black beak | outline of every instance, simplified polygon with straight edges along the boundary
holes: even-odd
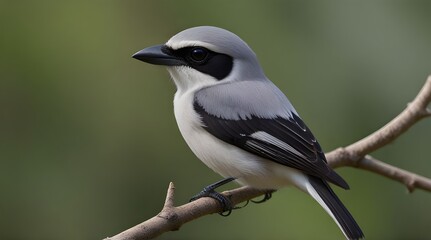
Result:
[[[184,61],[181,59],[177,57],[170,54],[169,51],[165,45],[157,45],[155,46],[149,47],[139,51],[132,56],[134,58],[148,63],[157,65],[174,66],[184,65]]]

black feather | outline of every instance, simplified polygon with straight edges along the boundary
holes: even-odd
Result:
[[[309,180],[311,184],[323,201],[327,206],[334,216],[336,220],[339,224],[349,239],[359,239],[364,238],[364,234],[352,216],[340,200],[335,194],[328,184],[323,180],[313,176],[309,176]]]

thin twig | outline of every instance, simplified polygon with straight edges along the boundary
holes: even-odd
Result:
[[[431,179],[423,177],[411,172],[401,169],[380,161],[376,159],[371,156],[367,155],[360,162],[360,168],[370,171],[389,178],[395,181],[397,181],[405,185],[410,193],[414,191],[417,188],[424,190],[431,191]]]

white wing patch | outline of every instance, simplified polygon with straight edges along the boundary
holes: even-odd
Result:
[[[262,131],[258,131],[250,135],[252,138],[270,143],[271,144],[285,150],[290,152],[302,158],[306,159],[306,157],[290,145],[287,143],[271,135],[266,132]]]

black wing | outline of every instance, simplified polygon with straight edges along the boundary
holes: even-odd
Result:
[[[301,171],[307,174],[318,177],[335,184],[345,189],[349,188],[348,184],[334,171],[327,165],[325,156],[319,144],[311,132],[301,119],[292,112],[293,117],[288,119],[280,117],[272,118],[260,118],[256,116],[250,116],[252,118],[236,120],[224,119],[210,114],[200,105],[198,101],[194,101],[194,110],[199,114],[206,130],[219,139],[233,145],[252,153],[281,164]]]

